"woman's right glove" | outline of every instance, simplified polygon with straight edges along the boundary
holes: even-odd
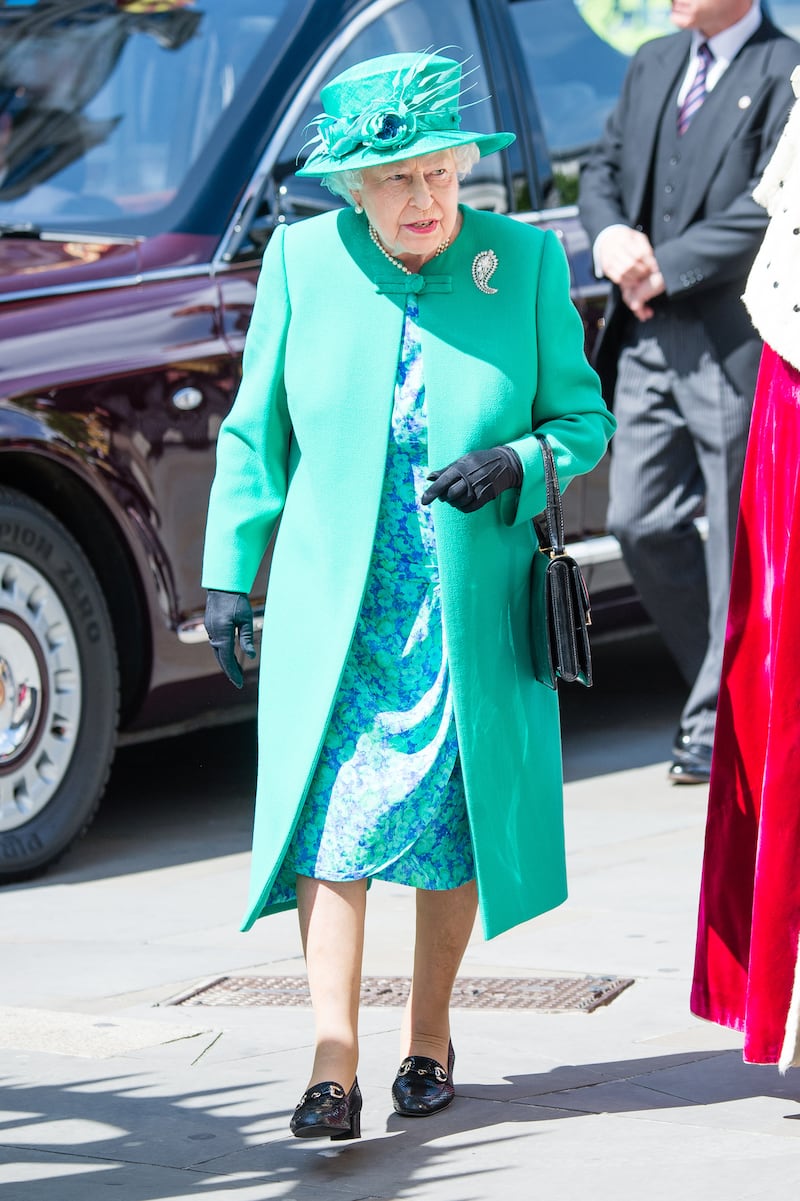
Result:
[[[256,652],[253,640],[253,613],[248,597],[243,593],[209,590],[205,612],[205,626],[213,652],[220,667],[230,681],[238,688],[243,687],[243,674],[236,657],[237,636],[242,650],[250,659],[255,658]]]

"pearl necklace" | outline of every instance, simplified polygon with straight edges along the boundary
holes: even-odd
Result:
[[[383,254],[385,258],[403,273],[408,275],[417,274],[413,272],[399,260],[390,254],[383,245],[375,228],[370,223],[368,227],[370,237],[373,242],[379,251]],[[433,257],[437,257],[446,251],[450,244],[450,239],[448,236],[439,246]]]

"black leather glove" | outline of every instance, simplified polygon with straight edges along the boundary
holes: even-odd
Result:
[[[504,490],[522,485],[523,469],[518,454],[508,446],[499,446],[491,449],[471,452],[461,457],[442,470],[431,472],[427,478],[433,481],[421,498],[423,504],[429,504],[437,498],[445,501],[465,513],[474,512],[493,500]]]
[[[253,613],[248,597],[242,593],[211,590],[208,593],[205,614],[205,626],[213,652],[221,669],[232,683],[238,688],[243,687],[243,674],[236,657],[237,634],[242,651],[251,659],[257,655],[253,640]]]

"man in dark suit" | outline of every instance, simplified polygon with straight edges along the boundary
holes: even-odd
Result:
[[[592,240],[596,271],[613,283],[596,362],[619,423],[611,458],[609,528],[616,535],[643,601],[691,688],[674,741],[670,778],[676,783],[708,782],[726,618],[730,571],[743,460],[761,346],[740,299],[768,217],[750,197],[786,122],[793,98],[789,78],[800,59],[800,45],[777,30],[753,0],[674,0],[671,16],[682,32],[646,43],[634,57],[603,138],[582,169],[579,203],[582,221]],[[708,531],[705,545],[694,520],[704,506]]]

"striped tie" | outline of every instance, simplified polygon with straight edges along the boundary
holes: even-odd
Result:
[[[701,106],[706,96],[706,84],[708,67],[713,60],[713,55],[707,43],[703,41],[697,50],[698,64],[696,74],[679,110],[677,121],[678,134],[683,135],[688,128],[694,116]]]

